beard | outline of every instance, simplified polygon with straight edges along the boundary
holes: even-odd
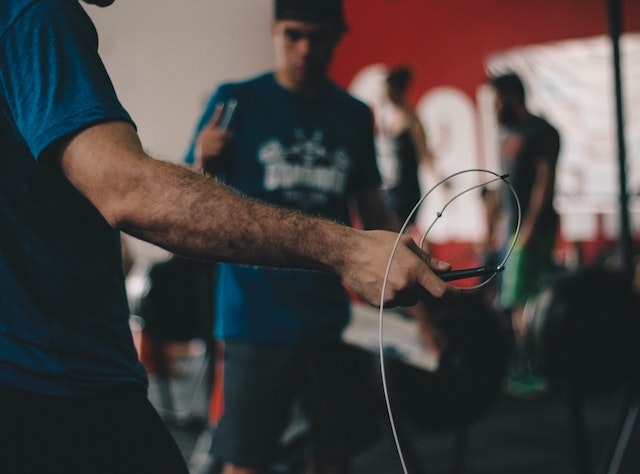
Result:
[[[512,107],[505,104],[498,112],[498,119],[499,123],[506,126],[510,126],[515,125],[518,121],[518,116],[516,110]]]

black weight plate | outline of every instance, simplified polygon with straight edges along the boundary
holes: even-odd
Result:
[[[559,276],[544,290],[539,298],[529,325],[531,344],[543,371],[552,378],[572,383],[577,388],[587,394],[597,394],[609,392],[639,374],[640,354],[638,339],[640,334],[640,312],[637,298],[631,289],[630,276],[601,268],[593,268]]]
[[[428,372],[387,358],[386,369],[391,403],[395,411],[409,418],[425,430],[432,432],[454,431],[462,428],[481,418],[492,406],[500,394],[506,366],[506,345],[495,314],[476,295],[464,294],[447,301],[429,302],[432,317],[448,339],[449,347],[443,356],[436,372]]]

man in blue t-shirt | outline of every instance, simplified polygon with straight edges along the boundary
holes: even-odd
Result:
[[[355,208],[364,227],[397,230],[401,227],[384,203],[375,156],[372,114],[368,107],[332,83],[327,72],[333,53],[345,30],[341,0],[304,1],[276,0],[272,34],[277,60],[275,70],[243,82],[222,84],[208,102],[185,161],[216,175],[247,196],[349,225]],[[227,463],[226,472],[262,473],[273,460],[292,405],[299,401],[310,424],[312,473],[347,472],[350,458],[374,438],[376,420],[365,408],[372,397],[363,390],[362,367],[358,367],[340,337],[350,317],[350,300],[339,276],[324,273],[220,264],[217,274],[215,337],[224,341],[224,360],[222,388],[224,406],[221,418],[211,417],[216,427],[212,446],[213,454]]]
[[[170,434],[147,400],[147,379],[132,342],[122,266],[119,230],[186,256],[258,265],[287,266],[329,271],[341,276],[370,303],[378,302],[387,255],[396,239],[393,233],[359,232],[339,224],[251,201],[180,165],[154,160],[144,153],[131,118],[121,105],[97,52],[97,31],[78,0],[5,0],[0,3],[0,415],[0,472],[21,473],[46,472],[171,473],[187,472],[184,461]],[[417,250],[409,241],[404,243],[386,300],[393,304],[411,301],[420,285],[438,296],[448,291],[446,285],[431,271],[448,267]],[[114,0],[86,0],[105,7]]]

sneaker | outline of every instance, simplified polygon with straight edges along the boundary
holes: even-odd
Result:
[[[541,376],[528,371],[522,371],[508,376],[505,383],[505,393],[515,398],[525,400],[533,400],[541,398],[549,393],[549,384],[548,380]]]

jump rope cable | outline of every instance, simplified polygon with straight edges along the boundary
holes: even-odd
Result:
[[[517,212],[517,224],[507,251],[504,257],[493,274],[479,284],[472,287],[460,288],[464,290],[472,290],[480,288],[493,279],[498,272],[502,271],[515,246],[520,231],[521,221],[521,206],[517,195],[511,184],[507,181],[508,175],[501,175],[485,169],[467,169],[455,173],[441,180],[428,191],[416,204],[402,225],[391,251],[382,285],[379,314],[379,355],[383,392],[388,416],[395,445],[403,470],[404,474],[409,474],[400,443],[391,406],[386,374],[384,358],[383,316],[384,310],[384,297],[391,266],[401,239],[413,216],[425,200],[435,189],[457,176],[472,172],[489,174],[494,177],[487,181],[467,188],[456,194],[445,203],[425,232],[420,241],[420,248],[423,248],[428,234],[436,223],[442,216],[447,207],[454,201],[467,193],[501,180],[509,189],[515,200]]]

